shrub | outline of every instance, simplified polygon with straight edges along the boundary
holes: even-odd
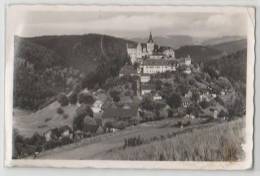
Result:
[[[218,117],[224,117],[228,116],[228,112],[227,114],[223,109],[219,112]]]
[[[154,108],[154,104],[151,98],[149,97],[144,97],[144,98],[141,103],[141,107],[142,109],[152,111]]]
[[[57,108],[57,113],[61,115],[62,114],[64,113],[64,110],[60,107]]]
[[[171,107],[176,109],[180,107],[181,105],[182,100],[181,99],[180,95],[175,93],[172,93],[166,100],[167,104]]]
[[[63,114],[63,119],[68,119],[69,115],[67,114]]]
[[[53,118],[47,118],[43,121],[47,122],[51,120]]]
[[[69,97],[69,102],[72,104],[76,104],[78,100],[77,94],[73,92]]]
[[[94,102],[95,101],[93,97],[91,97],[93,96],[87,93],[82,92],[82,93],[79,94],[78,100],[80,104],[84,103],[82,104],[92,105]]]
[[[96,121],[94,121],[96,120],[88,116],[86,117],[85,117],[83,121],[84,125],[83,131],[84,130],[86,132],[92,133],[96,133],[97,129],[98,129],[98,125]]]
[[[60,93],[57,97],[57,101],[59,102],[61,106],[67,106],[69,102],[68,98],[67,97],[64,93]]]
[[[119,102],[120,100],[120,92],[116,90],[111,90],[109,93],[111,97],[112,97],[114,102]]]
[[[141,145],[145,142],[144,139],[143,139],[139,136],[137,137],[132,137],[124,139],[124,143],[123,148],[130,147],[132,147],[136,146]]]
[[[206,101],[202,101],[201,103],[200,101],[200,106],[204,109],[208,108],[210,105],[210,103]]]
[[[87,116],[93,117],[93,112],[92,110],[88,105],[82,104],[76,111],[75,115],[73,119],[73,128],[74,132],[76,130],[83,130],[84,128],[84,118]]]

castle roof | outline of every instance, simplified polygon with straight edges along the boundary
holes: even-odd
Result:
[[[148,38],[148,43],[153,43],[154,42],[152,36],[151,32],[150,31],[149,40]]]
[[[146,59],[148,60],[144,60],[143,65],[148,66],[167,66],[175,64],[177,62],[174,60],[158,59]]]

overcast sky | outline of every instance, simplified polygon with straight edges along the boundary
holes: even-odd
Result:
[[[246,36],[246,25],[247,27],[246,17],[241,13],[194,13],[196,12],[188,13],[152,13],[136,12],[138,13],[130,12],[91,12],[75,11],[71,12],[51,11],[33,11],[24,15],[16,15],[18,19],[22,19],[23,22],[17,27],[16,34],[28,37],[32,36],[51,35],[62,35],[95,33],[99,33],[117,36],[127,38],[146,37],[151,30],[154,36],[181,35],[189,35],[195,37],[215,37],[237,35],[242,36]]]

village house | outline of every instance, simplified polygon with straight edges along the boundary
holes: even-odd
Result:
[[[142,96],[148,94],[152,92],[152,85],[148,84],[141,84],[141,94]]]
[[[190,90],[186,93],[185,93],[184,97],[187,98],[191,98],[193,94],[191,90]]]
[[[151,79],[151,75],[149,74],[142,74],[141,73],[140,78],[141,83],[146,83],[150,81]]]
[[[153,99],[154,101],[158,101],[162,100],[162,96],[157,93],[153,95]]]
[[[94,114],[97,114],[102,112],[102,108],[103,102],[100,100],[96,100],[93,104],[91,108]]]
[[[66,126],[68,125],[64,126],[60,128],[59,129],[60,138],[59,136],[60,140],[62,138],[68,138],[72,139],[73,137],[73,133],[72,129],[68,126]]]
[[[185,74],[191,74],[191,68],[190,67],[186,67],[186,69],[184,71]]]
[[[190,98],[182,97],[182,105],[185,109],[186,108],[190,106],[192,102],[191,102]]]
[[[140,67],[141,67],[142,73],[147,74],[151,74],[162,73],[168,71],[176,71],[176,62],[175,60],[157,59],[146,59]]]

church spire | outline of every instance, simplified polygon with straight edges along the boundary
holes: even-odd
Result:
[[[149,40],[148,38],[148,43],[153,43],[152,33],[150,31]]]

